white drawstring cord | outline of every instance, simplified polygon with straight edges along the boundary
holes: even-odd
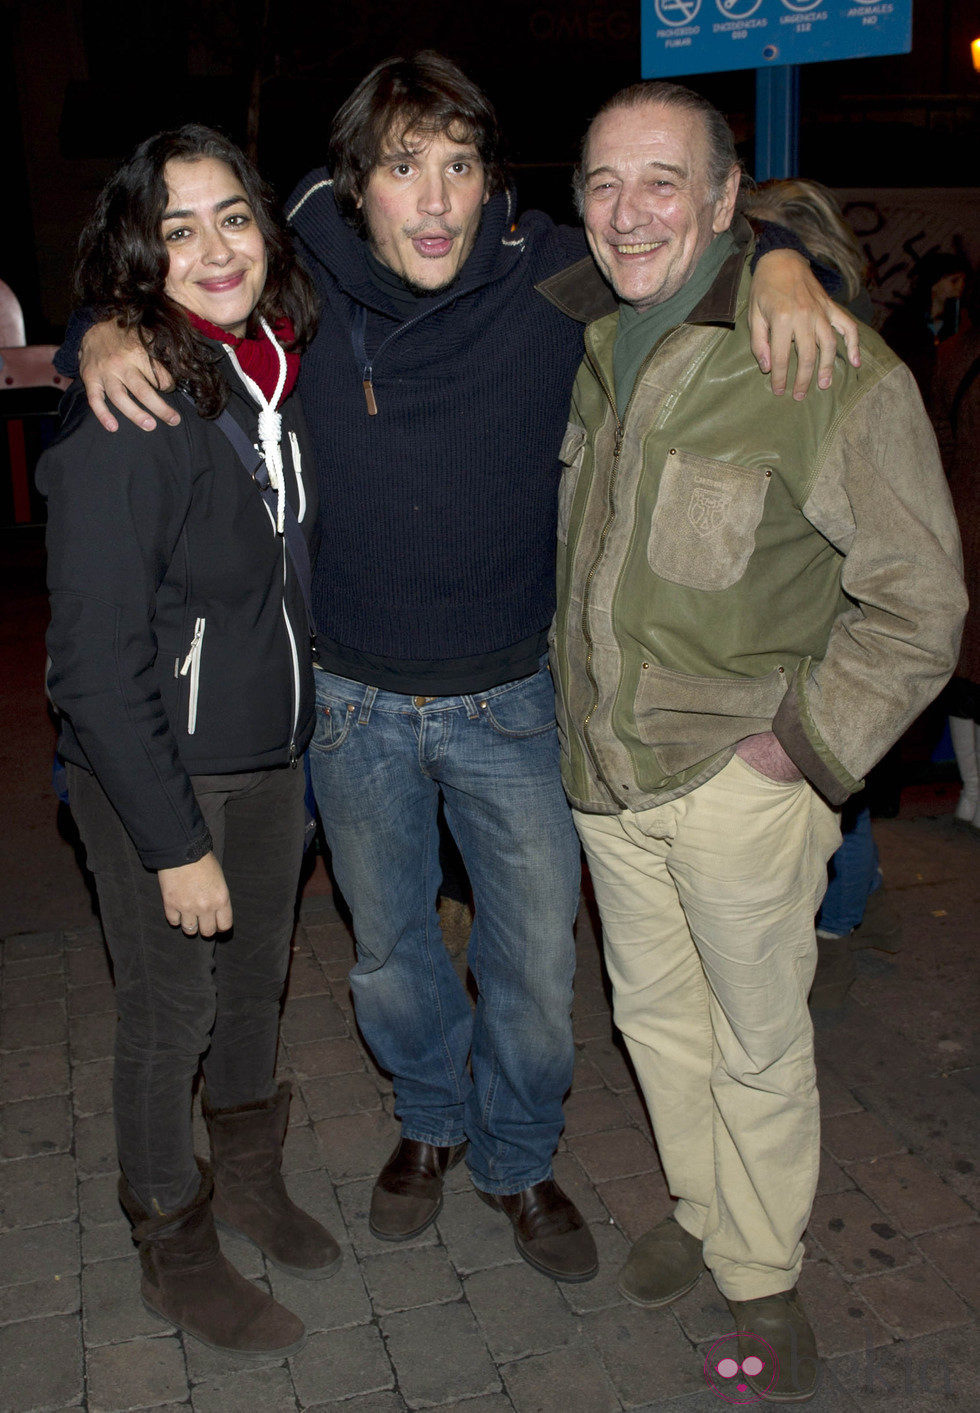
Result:
[[[242,380],[260,406],[258,432],[262,455],[268,471],[270,485],[277,495],[277,529],[279,534],[284,534],[285,484],[281,447],[281,416],[276,408],[285,384],[287,365],[285,353],[265,319],[260,317],[260,325],[277,352],[279,363],[279,375],[272,399],[267,399],[258,384],[242,369],[234,349],[229,345],[223,345]]]

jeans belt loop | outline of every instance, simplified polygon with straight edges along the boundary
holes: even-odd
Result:
[[[375,686],[367,686],[358,718],[358,725],[362,726],[367,725],[370,719],[371,712],[378,690]]]
[[[473,720],[478,718],[479,712],[476,701],[473,695],[469,694],[462,694],[461,699],[465,705],[467,710],[468,719]]]

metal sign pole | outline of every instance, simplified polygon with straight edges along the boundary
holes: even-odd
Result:
[[[756,121],[755,176],[757,182],[799,175],[800,68],[798,64],[756,69]]]

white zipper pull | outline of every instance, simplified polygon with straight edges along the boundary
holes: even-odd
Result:
[[[206,619],[198,618],[195,622],[195,630],[190,649],[180,669],[180,676],[189,675],[188,710],[187,730],[189,735],[195,733],[197,715],[202,647]]]
[[[186,676],[197,652],[204,632],[205,621],[202,617],[195,620],[194,635],[187,655],[179,669],[179,676]]]

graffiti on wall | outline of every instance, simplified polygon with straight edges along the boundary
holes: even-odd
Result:
[[[919,262],[931,252],[942,251],[963,255],[976,270],[980,265],[980,188],[954,189],[837,189],[835,195],[865,254],[870,272],[870,292],[875,309],[875,325],[880,327],[889,312],[904,300]]]

